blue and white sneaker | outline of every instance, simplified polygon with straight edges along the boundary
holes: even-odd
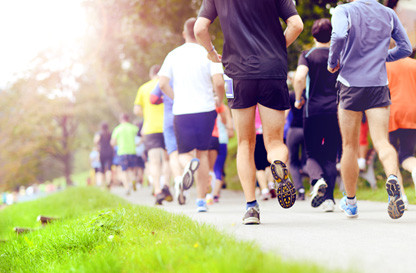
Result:
[[[340,200],[340,204],[339,208],[345,213],[348,218],[357,218],[358,216],[358,210],[357,203],[353,205],[347,204],[347,196],[345,196]]]
[[[206,202],[204,199],[197,199],[197,203],[196,201],[197,207],[197,212],[207,212],[208,210]]]
[[[405,208],[405,205],[403,200],[401,196],[401,193],[400,186],[396,177],[390,175],[386,182],[386,190],[388,194],[388,202],[389,200],[388,208],[388,212],[389,216],[393,219],[397,219],[403,216]]]

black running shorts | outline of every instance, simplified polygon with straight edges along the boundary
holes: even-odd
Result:
[[[277,110],[285,110],[290,109],[289,93],[286,80],[272,79],[259,79],[255,80],[249,79],[234,79],[233,84],[234,98],[228,98],[228,104],[231,109],[242,109],[252,107],[258,103],[266,107]]]
[[[148,134],[144,136],[144,143],[146,151],[148,151],[152,149],[159,148],[165,149],[164,137],[163,133],[155,133],[153,134]]]
[[[373,108],[385,107],[391,105],[390,92],[388,86],[366,87],[348,87],[342,84],[343,83],[338,83],[338,97],[339,107],[342,109],[354,111],[364,111]]]

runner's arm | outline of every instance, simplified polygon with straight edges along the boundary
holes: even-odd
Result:
[[[297,38],[303,30],[303,23],[301,17],[298,15],[293,15],[286,20],[287,27],[284,32],[284,34],[286,41],[286,47],[289,47]]]
[[[223,74],[214,74],[212,77],[214,91],[216,94],[218,98],[218,103],[217,107],[221,106],[224,98],[225,90],[225,82],[223,76]]]
[[[207,50],[208,54],[207,58],[213,62],[220,63],[222,57],[217,52],[214,46],[213,46],[209,32],[209,27],[212,21],[208,19],[203,17],[198,17],[197,21],[195,23],[194,30],[195,36],[199,44],[201,45]]]
[[[348,18],[346,12],[339,5],[334,11],[331,19],[332,29],[330,50],[329,54],[328,63],[328,69],[331,73],[335,73],[339,68],[339,64],[340,54],[344,46],[348,36]]]
[[[393,48],[388,51],[387,62],[392,62],[409,56],[412,52],[412,46],[404,28],[397,16],[393,11],[393,24],[394,24],[392,33],[392,37],[396,43],[396,47]]]
[[[297,68],[294,79],[294,83],[293,84],[296,98],[295,105],[296,108],[299,109],[303,106],[304,102],[302,95],[303,91],[306,87],[306,79],[309,69],[306,65],[299,65]]]
[[[168,77],[164,76],[160,76],[159,80],[159,84],[160,88],[163,92],[165,94],[172,99],[174,99],[174,93],[172,88],[169,83],[170,81],[170,79]]]

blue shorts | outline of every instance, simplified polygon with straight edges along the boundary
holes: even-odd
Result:
[[[136,167],[137,163],[137,156],[135,155],[120,155],[120,164],[121,166],[123,171],[126,171],[127,169]]]
[[[170,154],[175,151],[178,150],[176,138],[173,124],[171,125],[173,126],[165,127],[164,129],[164,133],[163,131],[165,146],[168,154]]]

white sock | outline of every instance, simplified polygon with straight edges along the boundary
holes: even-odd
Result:
[[[261,194],[268,194],[269,193],[269,189],[266,188],[261,190]]]
[[[357,202],[356,197],[353,198],[355,199],[351,199],[347,198],[346,203],[347,201],[347,204],[351,205],[355,205]]]
[[[364,170],[366,167],[366,162],[365,158],[358,158],[357,163],[358,161],[358,166],[360,170]]]

